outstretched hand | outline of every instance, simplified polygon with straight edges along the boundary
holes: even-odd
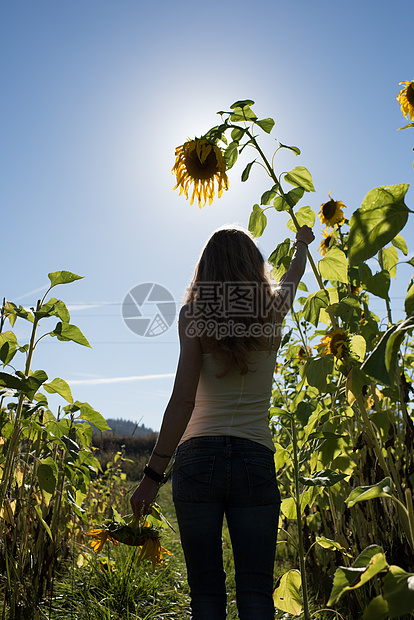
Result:
[[[315,238],[315,236],[311,228],[306,225],[304,225],[297,231],[296,236],[296,241],[300,241],[306,243],[304,244],[309,245]]]

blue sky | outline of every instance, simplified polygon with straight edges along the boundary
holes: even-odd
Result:
[[[0,175],[2,269],[0,279],[0,295],[30,308],[47,288],[47,273],[65,269],[86,277],[54,291],[70,307],[72,320],[89,339],[92,349],[44,338],[36,350],[33,366],[68,381],[75,399],[88,402],[106,417],[127,418],[158,429],[171,389],[179,351],[175,324],[158,338],[140,338],[125,327],[120,310],[127,291],[144,281],[163,284],[180,304],[205,241],[216,228],[233,222],[246,226],[252,206],[269,186],[267,176],[257,167],[246,184],[240,183],[240,174],[249,159],[245,155],[229,173],[230,190],[202,211],[171,190],[175,181],[171,174],[175,147],[194,135],[201,135],[218,121],[215,113],[239,99],[252,98],[259,117],[273,116],[277,125],[262,146],[271,154],[274,139],[301,147],[302,156],[284,155],[277,165],[279,172],[301,164],[311,170],[316,190],[306,203],[317,211],[330,192],[349,207],[348,216],[358,207],[369,190],[378,186],[413,181],[412,131],[396,131],[405,123],[396,100],[400,81],[414,79],[409,25],[414,15],[414,7],[408,2],[379,3],[370,0],[341,3],[329,1],[253,2],[226,0],[197,3],[188,1],[145,3],[136,0],[0,1],[1,148]],[[258,244],[266,257],[288,234],[285,214],[269,214],[269,225]],[[412,267],[402,265],[392,286],[393,306],[398,319]],[[22,344],[28,339],[29,326],[18,320],[15,330]],[[412,220],[403,232],[410,249],[413,227]],[[317,222],[313,254],[316,260],[321,228]],[[372,304],[381,318],[386,314],[382,303]],[[312,274],[304,277],[312,290],[316,290]],[[406,203],[413,209],[413,191],[410,187]],[[43,331],[54,329],[53,320]]]

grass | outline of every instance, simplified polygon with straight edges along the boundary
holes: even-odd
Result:
[[[74,543],[71,563],[67,565],[64,573],[56,578],[52,597],[44,601],[39,619],[58,620],[185,620],[190,618],[190,602],[188,586],[186,580],[186,569],[171,494],[171,485],[167,484],[161,489],[158,501],[165,515],[176,531],[166,529],[161,543],[173,554],[165,557],[164,563],[153,572],[149,561],[144,561],[140,567],[136,565],[137,550],[120,544],[116,547],[106,542],[103,552],[96,556],[88,545],[80,546]],[[233,560],[229,534],[225,524],[223,532],[223,547],[224,563],[227,576],[228,606],[228,620],[237,620]],[[336,618],[333,612],[315,612],[314,618],[319,620]],[[293,616],[277,610],[275,617],[279,620],[290,620]],[[282,565],[278,561],[275,574],[280,575],[292,566]],[[124,514],[130,510],[125,507]]]

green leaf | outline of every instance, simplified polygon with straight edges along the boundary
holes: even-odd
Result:
[[[76,419],[81,419],[87,421],[101,431],[107,430],[111,430],[109,426],[106,421],[100,413],[96,411],[87,403],[81,403],[77,401],[74,404],[75,407],[79,408],[79,414]]]
[[[41,522],[52,542],[53,542],[53,538],[52,533],[49,526],[45,520],[43,519],[41,507],[38,503],[36,506],[35,504],[35,510]]]
[[[256,121],[257,117],[248,105],[241,107],[234,107],[233,111],[230,117],[231,122],[250,121]]]
[[[407,293],[404,303],[404,308],[407,315],[412,314],[414,311],[414,284],[412,284]]]
[[[72,283],[72,282],[83,278],[83,276],[80,276],[68,271],[58,271],[56,272],[48,273],[48,277],[51,283],[51,287],[62,284]]]
[[[299,616],[302,610],[302,598],[300,593],[301,581],[301,577],[300,572],[296,569],[292,569],[282,575],[280,582],[273,595],[273,599],[275,607],[287,613],[295,616]]]
[[[7,332],[0,333],[0,358],[1,362],[5,365],[9,364],[13,358],[19,346],[14,332],[10,331],[5,331]]]
[[[51,333],[51,336],[57,336],[58,340],[65,341],[71,341],[75,342],[84,346],[90,347],[90,344],[77,326],[69,324],[70,323],[59,322]]]
[[[261,205],[269,205],[271,200],[276,196],[278,189],[279,185],[275,185],[269,190],[264,192],[261,198]]]
[[[297,156],[301,154],[301,152],[299,148],[295,146],[290,146],[279,143],[280,147],[283,148],[291,150]]]
[[[391,241],[392,245],[398,249],[406,256],[408,253],[408,249],[406,243],[404,239],[401,235],[396,235]]]
[[[73,403],[73,399],[69,385],[64,380],[59,378],[55,378],[54,380],[48,383],[43,384],[43,388],[49,393],[57,393],[61,395],[68,403]]]
[[[19,378],[12,375],[8,373],[0,372],[0,389],[3,388],[7,388],[11,389],[20,390],[21,385],[21,381]]]
[[[300,200],[303,196],[305,192],[304,188],[299,187],[291,190],[282,196],[278,196],[274,199],[273,204],[274,208],[278,211],[287,211],[295,206]]]
[[[304,206],[299,209],[295,214],[299,227],[306,225],[310,227],[314,226],[316,214],[310,206]],[[287,223],[288,229],[295,233],[297,232],[297,229],[291,218]]]
[[[355,211],[350,220],[350,229],[348,241],[349,253],[349,260],[351,265],[357,265],[373,256],[382,248],[394,239],[406,224],[409,211],[404,202],[404,198],[409,186],[405,184],[380,187],[369,192],[365,198],[360,208]]]
[[[358,360],[358,361],[363,362],[365,356],[366,350],[366,343],[365,338],[361,335],[355,334],[350,337],[350,348],[352,356]]]
[[[398,254],[397,250],[393,247],[389,247],[381,250],[380,252],[382,256],[383,265],[383,269],[387,271],[391,277],[396,278],[396,271],[398,260]]]
[[[245,130],[243,128],[239,127],[236,127],[232,130],[231,135],[232,141],[238,142],[242,139],[244,134],[245,134]]]
[[[359,588],[380,572],[388,568],[383,549],[377,545],[371,545],[364,550],[358,557],[351,567],[339,567],[335,572],[333,585],[330,597],[327,606],[331,606],[336,603],[343,594],[347,591]]]
[[[313,192],[315,191],[311,175],[309,171],[305,167],[301,166],[297,166],[292,170],[286,174],[285,173],[284,179],[286,182],[292,185],[303,188],[306,192]]]
[[[390,285],[390,276],[388,271],[383,270],[373,275],[370,268],[366,263],[359,264],[359,275],[362,286],[369,292],[383,299],[389,299],[388,293]]]
[[[277,267],[287,259],[287,261],[289,264],[291,259],[293,248],[291,248],[291,242],[289,238],[287,238],[282,242],[280,243],[268,258],[268,262],[274,266]]]
[[[253,100],[250,100],[246,99],[248,100],[243,100],[237,101],[230,106],[230,109],[240,108],[249,107],[255,103]]]
[[[319,317],[321,309],[326,309],[330,302],[328,291],[321,289],[308,297],[303,309],[303,316],[305,320],[311,323],[316,327],[317,327],[319,321]]]
[[[363,620],[387,620],[390,618],[389,613],[389,609],[387,601],[380,595],[370,601],[369,605],[366,608],[363,615]]]
[[[336,484],[342,480],[347,477],[347,474],[337,472],[333,470],[329,469],[325,469],[315,473],[310,477],[299,477],[300,482],[307,486],[315,486],[330,487]]]
[[[56,464],[51,457],[47,457],[40,462],[37,469],[37,475],[40,488],[44,491],[52,495],[56,487],[57,477],[57,468]]]
[[[332,374],[333,371],[334,361],[333,355],[329,354],[317,359],[308,359],[303,368],[303,375],[307,380],[310,385],[316,387],[321,392],[325,392],[328,382],[328,376]]]
[[[326,280],[335,281],[346,283],[348,282],[348,262],[345,253],[336,246],[334,245],[318,263],[319,270],[322,278]]]
[[[20,387],[20,391],[24,393],[28,398],[30,400],[32,400],[35,394],[45,381],[47,381],[48,377],[45,371],[41,370],[37,370],[28,377],[21,380]]]
[[[392,498],[391,489],[391,479],[387,477],[375,485],[357,487],[352,490],[350,494],[345,501],[348,507],[350,508],[359,502],[369,500],[380,497]]]
[[[253,162],[248,163],[243,172],[241,177],[241,181],[243,182],[247,181],[248,178],[252,167],[256,160],[251,161]]]
[[[253,210],[250,216],[248,229],[254,237],[260,237],[265,229],[267,224],[267,218],[260,206],[256,203],[253,207]]]
[[[256,120],[255,123],[257,125],[267,133],[270,134],[270,133],[273,128],[275,124],[275,121],[271,118],[267,118],[260,120]]]
[[[232,168],[237,160],[238,156],[238,146],[239,146],[238,142],[233,141],[229,145],[224,152],[224,157],[226,161],[227,170],[228,169]]]
[[[384,579],[384,588],[383,593],[384,597],[388,603],[390,618],[394,618],[402,616],[406,614],[412,614],[414,611],[414,574],[407,572],[398,566],[391,565],[387,574]]]
[[[351,557],[351,556],[346,550],[346,549],[337,542],[333,540],[326,538],[322,536],[316,536],[316,543],[323,548],[332,550],[339,551],[344,555]]]

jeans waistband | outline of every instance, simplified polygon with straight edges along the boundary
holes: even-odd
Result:
[[[186,446],[193,444],[203,443],[204,444],[209,444],[216,447],[221,446],[225,447],[235,445],[249,445],[253,447],[260,448],[270,451],[267,447],[259,443],[249,439],[235,436],[197,436],[199,437],[194,437],[187,440],[179,446],[180,448]]]

